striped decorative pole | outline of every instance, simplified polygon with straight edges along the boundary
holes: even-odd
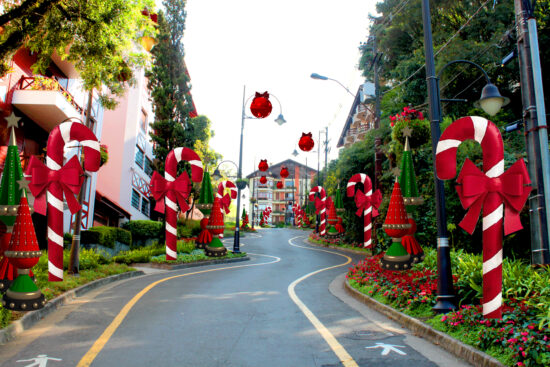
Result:
[[[193,182],[201,182],[203,174],[203,166],[199,156],[193,150],[186,148],[178,147],[168,153],[165,164],[165,172],[164,177],[166,181],[171,182],[176,181],[177,173],[177,166],[179,162],[184,161],[188,162],[191,166],[191,178]],[[166,207],[166,225],[165,229],[166,245],[166,260],[177,260],[177,214],[178,208],[177,201],[178,201],[175,190],[168,190],[164,198]],[[181,207],[183,201],[179,200]],[[187,173],[181,174],[187,176]]]
[[[217,191],[216,196],[220,201],[220,205],[222,212],[222,214],[224,210],[226,215],[230,212],[229,207],[232,199],[236,199],[238,194],[237,187],[232,181],[227,180],[219,183]],[[226,188],[230,189],[230,194],[224,194]]]
[[[326,200],[327,198],[325,189],[321,186],[316,186],[311,189],[309,196],[309,200],[315,202],[315,206],[317,210],[316,213],[320,215],[320,221],[319,232],[321,236],[326,236]],[[318,193],[320,196],[320,198],[315,198],[315,193]]]
[[[380,204],[382,199],[380,191],[376,190],[373,195],[371,179],[364,173],[359,173],[353,175],[348,182],[346,192],[348,197],[355,197],[355,201],[358,208],[356,215],[359,216],[363,215],[364,221],[364,248],[372,248],[372,222],[371,218],[376,216],[379,214],[376,210]],[[359,189],[355,190],[357,183],[362,183],[366,194]]]
[[[531,189],[529,186],[530,182],[524,160],[519,160],[505,172],[503,142],[498,126],[483,117],[472,116],[461,118],[453,122],[442,134],[436,149],[436,168],[438,177],[443,180],[453,179],[456,174],[456,154],[458,146],[465,140],[475,140],[481,145],[483,153],[483,172],[479,171],[471,161],[467,159],[458,177],[456,189],[464,208],[470,209],[459,225],[469,233],[473,233],[482,205],[483,207],[483,313],[485,318],[502,318],[502,253],[503,223],[506,235],[522,228],[519,219],[519,212],[525,203]],[[506,216],[503,221],[504,203],[506,203]]]
[[[35,212],[44,213],[43,190],[47,185],[46,202],[48,249],[48,281],[63,281],[63,209],[64,195],[72,215],[81,208],[74,195],[78,193],[83,182],[82,169],[76,156],[72,158],[64,165],[64,148],[72,141],[78,141],[83,146],[84,158],[84,169],[88,172],[97,172],[100,165],[100,145],[94,133],[82,123],[64,122],[54,128],[48,138],[47,147],[46,168],[36,157],[32,156],[26,173],[32,177],[29,187],[36,199],[34,204]]]

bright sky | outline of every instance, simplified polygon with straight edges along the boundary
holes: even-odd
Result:
[[[205,115],[211,120],[215,135],[210,145],[227,160],[231,160],[238,164],[243,94],[243,86],[246,86],[245,98],[267,91],[279,99],[286,124],[280,126],[274,122],[280,111],[277,99],[271,98],[273,112],[263,120],[245,119],[243,147],[243,177],[255,170],[260,159],[267,159],[270,164],[291,158],[305,164],[307,154],[309,166],[317,167],[317,153],[299,151],[297,144],[302,132],[312,132],[317,150],[319,129],[323,131],[328,124],[329,152],[329,161],[338,155],[336,145],[354,98],[335,82],[310,79],[310,74],[314,72],[338,80],[355,94],[359,85],[364,82],[357,67],[359,56],[358,45],[367,38],[368,14],[375,14],[375,0],[277,0],[239,0],[235,1],[215,0],[187,0],[186,32],[184,37],[185,59],[191,77],[193,98],[199,114]],[[291,154],[295,148],[301,153],[295,158]],[[321,155],[321,169],[324,165],[324,148]],[[248,103],[244,111],[251,117]]]

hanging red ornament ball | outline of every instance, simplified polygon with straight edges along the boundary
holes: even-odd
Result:
[[[258,166],[258,169],[263,172],[263,171],[267,171],[267,170],[269,167],[266,159],[262,159],[264,160],[261,160]]]
[[[286,166],[282,166],[280,173],[280,176],[283,178],[287,178],[289,175],[288,168],[287,170]]]
[[[272,105],[269,99],[269,93],[265,92],[262,94],[256,92],[255,96],[251,103],[250,110],[253,115],[258,118],[264,118],[270,115],[272,109]]]
[[[276,185],[276,186],[278,189],[282,189],[283,188],[283,184],[282,181],[278,181]]]
[[[312,134],[311,132],[307,134],[304,133],[303,132],[298,144],[300,149],[303,151],[307,152],[312,150],[314,146],[314,141],[312,138]]]
[[[260,179],[260,183],[262,184],[266,184],[267,182],[267,178],[265,176],[261,176]]]

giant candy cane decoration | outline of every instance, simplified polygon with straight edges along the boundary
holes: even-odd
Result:
[[[231,199],[236,199],[238,194],[236,186],[232,181],[227,180],[221,182],[218,186],[217,194],[216,195],[220,200],[220,207],[223,213],[224,209],[226,215],[230,212],[229,208],[230,202],[231,204]],[[230,188],[230,194],[224,194],[226,188]]]
[[[189,194],[189,186],[188,177],[186,171],[177,178],[177,166],[180,161],[186,161],[190,163],[191,167],[192,182],[201,182],[203,174],[203,167],[199,156],[192,149],[179,147],[170,151],[166,158],[164,179],[155,171],[150,183],[151,191],[157,203],[155,210],[161,212],[165,212],[166,220],[165,232],[166,242],[166,260],[176,260],[177,256],[177,220],[178,202],[182,211],[188,210],[188,205],[185,200]],[[166,209],[163,204],[163,200],[166,207]]]
[[[474,140],[481,144],[483,155],[483,172],[479,171],[471,161],[467,159],[457,179],[457,191],[464,209],[470,209],[459,225],[471,234],[474,230],[482,205],[483,207],[483,314],[485,318],[501,318],[502,312],[502,252],[503,222],[506,235],[522,228],[519,218],[519,212],[525,203],[531,189],[526,167],[523,160],[517,160],[505,173],[504,168],[504,154],[502,137],[496,125],[482,117],[472,116],[461,118],[453,122],[442,134],[436,150],[436,169],[438,177],[443,180],[453,179],[456,174],[456,151],[461,142],[468,140]]]
[[[382,198],[379,190],[376,190],[373,195],[372,188],[372,183],[370,178],[364,173],[359,173],[353,175],[348,182],[347,187],[347,196],[351,197],[355,196],[355,201],[358,208],[356,215],[359,216],[363,215],[364,221],[364,248],[372,248],[372,224],[371,217],[375,217],[379,214],[376,209],[379,207]],[[366,192],[366,194],[359,190],[355,191],[356,185],[358,183],[362,183]]]
[[[315,202],[315,206],[317,210],[315,213],[320,214],[320,219],[321,221],[319,227],[320,236],[324,236],[326,233],[326,193],[325,189],[321,186],[316,186],[311,189],[309,196],[309,200]],[[320,199],[315,197],[315,193],[319,193]]]
[[[72,158],[64,165],[64,149],[70,141],[78,141],[83,146],[84,158],[84,169],[88,172],[97,172],[100,165],[100,147],[96,137],[92,131],[83,124],[74,122],[64,122],[54,128],[48,137],[47,146],[46,166],[33,156],[29,163],[27,174],[31,176],[29,187],[36,198],[34,206],[36,211],[47,215],[48,259],[48,281],[63,281],[63,196],[66,199],[70,210],[73,214],[81,208],[74,195],[78,193],[83,182],[82,169],[76,156]],[[47,196],[44,203],[44,192]]]

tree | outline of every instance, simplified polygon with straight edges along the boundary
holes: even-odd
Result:
[[[33,67],[34,73],[44,73],[51,61],[51,56],[56,52],[62,58],[72,63],[79,72],[85,89],[103,91],[100,95],[100,102],[107,108],[113,108],[116,103],[112,95],[123,95],[126,80],[131,82],[134,69],[144,66],[148,56],[146,51],[135,46],[143,35],[155,35],[154,24],[149,17],[143,16],[142,10],[154,8],[154,0],[136,0],[132,1],[122,0],[16,0],[4,2],[4,12],[0,17],[0,77],[8,71],[8,62],[17,50],[24,47],[37,54],[37,60]]]
[[[169,152],[176,147],[187,147],[193,149],[195,142],[195,134],[192,121],[189,115],[193,108],[190,94],[189,77],[184,61],[183,45],[181,41],[185,22],[185,2],[181,0],[167,0],[163,3],[167,13],[160,12],[158,16],[159,33],[157,37],[158,43],[151,49],[154,60],[151,70],[147,72],[148,84],[153,101],[153,108],[155,116],[155,122],[150,124],[152,129],[150,135],[154,143],[153,152],[156,158],[155,165],[160,174],[164,174],[164,162]]]

